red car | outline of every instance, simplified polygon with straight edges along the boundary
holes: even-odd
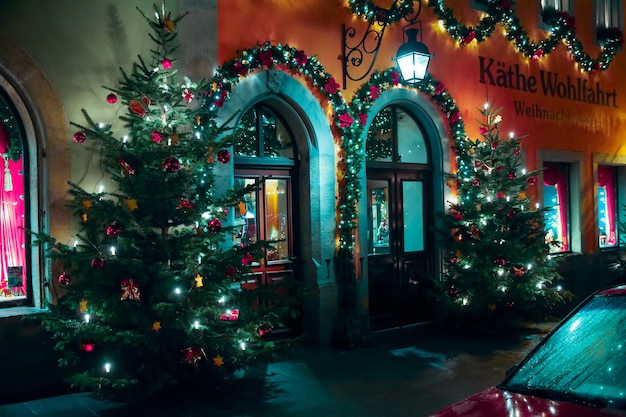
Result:
[[[574,310],[529,353],[521,363],[515,366],[502,383],[450,406],[431,416],[435,417],[626,417],[626,284],[602,290],[589,297]]]

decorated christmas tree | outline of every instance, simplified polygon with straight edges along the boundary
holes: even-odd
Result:
[[[552,208],[540,208],[532,203],[527,186],[536,184],[539,171],[527,172],[522,165],[522,138],[511,135],[503,136],[500,131],[502,120],[501,110],[487,106],[481,111],[482,117],[479,133],[483,136],[475,141],[468,138],[467,153],[464,159],[459,158],[459,170],[447,180],[447,185],[458,191],[458,201],[450,205],[450,210],[442,215],[442,226],[439,231],[445,251],[444,266],[444,287],[450,298],[455,312],[474,318],[495,319],[541,319],[546,317],[554,306],[564,300],[564,295],[554,283],[561,278],[557,272],[557,260],[550,255],[550,247],[545,239],[544,212]]]
[[[215,388],[216,382],[230,377],[233,371],[273,358],[278,349],[289,344],[273,344],[271,334],[293,310],[293,299],[276,289],[250,284],[248,273],[269,246],[264,242],[248,245],[233,245],[232,210],[252,188],[225,192],[214,189],[213,164],[227,163],[230,158],[228,133],[200,112],[200,101],[208,87],[207,82],[193,83],[186,79],[180,80],[174,65],[177,42],[176,26],[183,16],[173,17],[163,8],[155,8],[155,19],[141,12],[149,24],[154,45],[150,63],[140,57],[130,74],[122,70],[119,87],[105,89],[107,105],[118,106],[123,133],[116,136],[113,125],[96,123],[85,110],[86,122],[77,125],[73,138],[78,146],[86,141],[96,141],[102,149],[101,163],[117,188],[109,192],[87,190],[70,183],[71,205],[79,222],[75,243],[66,244],[44,234],[38,236],[39,243],[47,245],[56,271],[52,284],[59,292],[58,299],[41,318],[44,328],[50,332],[61,355],[60,364],[76,370],[69,382],[84,389],[124,396],[152,395],[174,385],[185,386],[185,382],[201,381],[203,386]]]

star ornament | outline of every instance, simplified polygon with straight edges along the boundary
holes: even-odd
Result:
[[[222,357],[219,355],[217,355],[217,356],[213,358],[213,362],[215,366],[219,368],[220,367],[224,365],[224,361]]]
[[[152,325],[152,330],[157,332],[162,328],[161,326],[161,322],[159,321],[154,321]]]
[[[195,281],[195,287],[198,288],[203,287],[203,277],[198,273],[194,279]]]
[[[126,198],[125,203],[127,207],[131,212],[137,209],[138,209],[138,200],[136,199],[127,199]]]
[[[87,300],[84,298],[82,298],[79,303],[79,311],[84,314],[87,310],[88,304]]]

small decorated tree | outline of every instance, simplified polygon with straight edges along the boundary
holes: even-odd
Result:
[[[46,244],[57,271],[52,284],[60,290],[59,298],[41,318],[44,328],[51,332],[61,356],[60,364],[77,370],[69,382],[84,389],[130,397],[156,394],[173,385],[200,379],[204,386],[213,387],[235,370],[273,358],[278,346],[267,337],[293,309],[292,299],[276,298],[277,291],[257,285],[250,289],[241,289],[246,275],[268,245],[234,246],[226,241],[233,231],[227,226],[230,212],[250,189],[225,192],[214,189],[213,168],[215,163],[227,163],[230,158],[228,135],[198,109],[209,83],[180,80],[174,66],[177,36],[176,25],[183,16],[173,17],[163,8],[155,7],[156,19],[142,13],[151,28],[151,38],[155,43],[150,64],[140,57],[130,74],[124,71],[118,88],[108,89],[107,105],[119,106],[125,134],[115,136],[112,125],[95,123],[85,110],[86,124],[75,124],[74,142],[96,141],[102,148],[102,164],[118,188],[110,192],[91,192],[71,183],[71,204],[80,223],[75,243],[63,244],[44,234],[38,236],[39,243]]]
[[[544,212],[550,208],[540,209],[532,204],[527,192],[528,186],[536,184],[538,171],[526,172],[521,163],[522,153],[521,137],[501,136],[501,110],[486,106],[481,112],[483,118],[480,128],[481,138],[469,142],[467,160],[472,163],[447,179],[447,185],[457,189],[459,198],[442,217],[440,235],[445,252],[444,288],[448,293],[455,311],[473,318],[498,319],[537,319],[545,317],[556,304],[563,301],[563,294],[552,284],[561,278],[557,272],[557,260],[550,256],[550,245],[545,241],[544,222]]]

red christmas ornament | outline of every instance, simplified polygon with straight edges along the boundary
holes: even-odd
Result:
[[[63,272],[59,275],[58,280],[58,281],[61,285],[65,286],[70,285],[71,281],[71,278],[69,274],[65,272]]]
[[[512,180],[516,178],[516,173],[514,172],[509,172],[508,175],[508,179]]]
[[[448,291],[449,296],[452,298],[456,298],[459,294],[459,290],[457,288],[453,287],[451,287]]]
[[[113,93],[111,93],[107,95],[107,102],[110,104],[115,104],[117,101],[117,96]]]
[[[142,103],[143,102],[138,100],[134,99],[130,101],[129,106],[130,111],[135,114],[141,117],[145,116],[146,112],[146,109]]]
[[[521,151],[522,150],[518,147],[515,147],[513,151],[514,155],[518,156],[519,154],[520,156]]]
[[[222,223],[220,219],[216,218],[217,219],[213,219],[208,222],[208,229],[210,233],[215,234],[216,234],[220,232],[222,227]]]
[[[225,271],[225,275],[228,277],[232,277],[232,276],[236,275],[237,271],[235,267],[231,265],[227,267]]]
[[[178,172],[181,168],[181,164],[179,160],[174,157],[171,157],[166,160],[164,164],[164,168],[167,172],[172,173]]]
[[[74,142],[79,144],[84,142],[86,140],[86,136],[84,132],[80,131],[77,131],[73,136],[73,138]]]
[[[145,105],[146,109],[151,103],[151,99],[145,96],[141,98],[141,102]]]
[[[99,257],[97,258],[92,259],[91,264],[92,268],[97,269],[101,269],[104,267],[104,263],[105,263],[104,259]]]
[[[196,346],[192,346],[182,350],[183,357],[182,361],[189,365],[198,365],[199,361],[206,357],[204,350],[200,347]]]
[[[259,327],[257,331],[260,337],[266,336],[272,333],[272,327],[268,325],[261,325],[263,326]]]
[[[231,155],[229,151],[224,149],[225,150],[220,150],[217,155],[217,158],[220,163],[225,164],[229,162],[231,158]]]
[[[496,265],[501,267],[505,265],[506,263],[506,259],[502,258],[498,258],[494,260],[494,262]]]
[[[161,61],[161,63],[162,67],[166,70],[170,69],[172,66],[172,62],[171,60],[167,58],[163,58]]]
[[[80,345],[81,349],[82,350],[86,352],[91,352],[95,349],[95,345],[92,343],[85,343]]]
[[[251,265],[254,260],[254,256],[248,253],[242,257],[242,264],[246,266],[247,266]]]
[[[480,180],[476,178],[475,177],[472,181],[472,186],[479,186],[480,184]]]
[[[152,132],[151,133],[152,141],[156,143],[157,143],[161,142],[162,138],[159,132],[154,131]]]
[[[534,186],[535,185],[537,181],[535,177],[530,177],[529,179],[528,177],[527,183],[532,186]]]
[[[509,210],[507,213],[507,217],[509,218],[513,218],[515,215],[516,214],[514,210]]]
[[[140,301],[140,292],[139,285],[136,281],[131,278],[126,278],[121,281],[121,300],[129,300]]]
[[[122,226],[114,222],[112,224],[108,226],[106,230],[106,234],[109,236],[116,236],[123,231]]]
[[[187,213],[194,210],[196,208],[195,207],[192,202],[191,202],[187,199],[183,197],[181,197],[177,209],[181,210],[185,213]]]

